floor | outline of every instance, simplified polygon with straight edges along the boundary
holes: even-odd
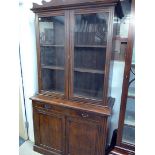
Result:
[[[19,148],[19,155],[43,155],[39,153],[33,151],[33,143],[29,141],[25,141]]]
[[[19,137],[19,146],[21,146],[25,141],[22,137]]]

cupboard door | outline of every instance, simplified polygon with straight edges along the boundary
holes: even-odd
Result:
[[[34,121],[35,139],[35,143],[36,145],[41,147],[52,152],[62,155],[64,155],[64,146],[65,140],[64,142],[65,130],[65,120],[64,116],[59,114],[53,113],[44,112],[44,111],[38,109],[34,109]]]
[[[67,121],[67,128],[66,126],[67,134],[67,146],[68,146],[66,155],[104,155],[104,143],[105,139],[104,134],[104,130],[102,126],[98,123],[93,122],[75,118],[68,118]]]
[[[71,13],[72,27],[72,36],[71,34],[72,48],[71,52],[72,62],[72,84],[71,92],[70,94],[71,98],[79,98],[102,101],[105,95],[106,97],[104,89],[106,89],[106,78],[108,74],[108,57],[110,53],[109,46],[110,48],[110,40],[111,36],[109,35],[110,27],[110,23],[112,12],[109,10],[100,9],[94,10],[96,9],[76,10]]]
[[[56,15],[58,16],[53,16],[41,17],[37,18],[39,19],[38,25],[39,23],[39,31],[40,59],[40,72],[39,76],[41,81],[39,82],[41,85],[40,90],[46,92],[51,92],[55,94],[65,94],[65,74],[67,74],[65,69],[65,58],[66,54],[65,49],[65,34],[66,36],[65,29],[65,15]]]

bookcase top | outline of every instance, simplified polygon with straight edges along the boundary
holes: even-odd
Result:
[[[41,5],[36,3],[33,3],[33,8],[31,10],[36,13],[36,12],[45,11],[49,9],[52,10],[62,9],[72,7],[85,6],[101,4],[110,5],[115,5],[119,2],[121,1],[119,0],[52,0],[48,2],[47,2],[43,0]]]

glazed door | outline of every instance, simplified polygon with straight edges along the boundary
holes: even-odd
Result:
[[[99,8],[97,9],[89,9],[81,10],[83,9],[72,11],[70,14],[71,33],[70,37],[71,45],[70,53],[72,62],[71,63],[71,81],[70,98],[75,99],[82,99],[92,101],[97,101],[98,104],[100,100],[103,103],[103,99],[107,92],[106,88],[107,82],[108,72],[108,68],[110,52],[110,44],[111,40],[110,31],[111,29],[110,22],[112,18],[112,9]]]
[[[34,109],[34,118],[35,142],[36,145],[44,148],[50,151],[58,154],[59,155],[64,155],[65,149],[65,128],[65,119],[63,115],[52,113],[51,112],[49,113],[39,109]]]
[[[38,23],[38,47],[39,51],[38,56],[38,60],[39,84],[40,92],[49,95],[63,95],[67,96],[68,91],[66,90],[68,86],[67,85],[67,80],[69,80],[65,78],[68,73],[67,72],[67,65],[68,61],[66,61],[67,53],[67,42],[68,40],[66,38],[68,34],[67,33],[66,29],[68,20],[66,20],[67,16],[65,11],[63,12],[59,11],[61,12],[52,12],[52,14],[39,14],[38,19],[37,17]]]
[[[80,119],[74,118],[68,118],[67,120],[67,124],[66,128],[67,132],[67,142],[66,140],[67,148],[67,155],[104,155],[104,137],[105,139],[104,134],[103,127],[98,123],[96,123],[90,120],[88,121]]]

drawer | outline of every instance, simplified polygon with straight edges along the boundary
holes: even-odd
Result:
[[[36,108],[43,108],[47,110],[53,109],[53,105],[44,103],[42,102],[33,102],[33,107]]]
[[[42,110],[54,112],[64,113],[63,107],[62,109],[60,106],[52,105],[47,103],[39,102],[33,102],[33,107],[38,109],[42,109]]]
[[[103,117],[99,116],[98,114],[89,112],[82,110],[72,110],[74,109],[70,110],[69,115],[70,113],[70,116],[79,118],[84,119],[92,120],[97,121],[103,121]]]
[[[36,108],[41,109],[47,111],[62,113],[67,116],[76,117],[81,119],[85,119],[97,121],[103,121],[103,119],[106,118],[95,113],[79,109],[75,109],[71,107],[64,106],[58,105],[60,106],[54,105],[53,105],[41,102],[33,102],[33,107]]]

